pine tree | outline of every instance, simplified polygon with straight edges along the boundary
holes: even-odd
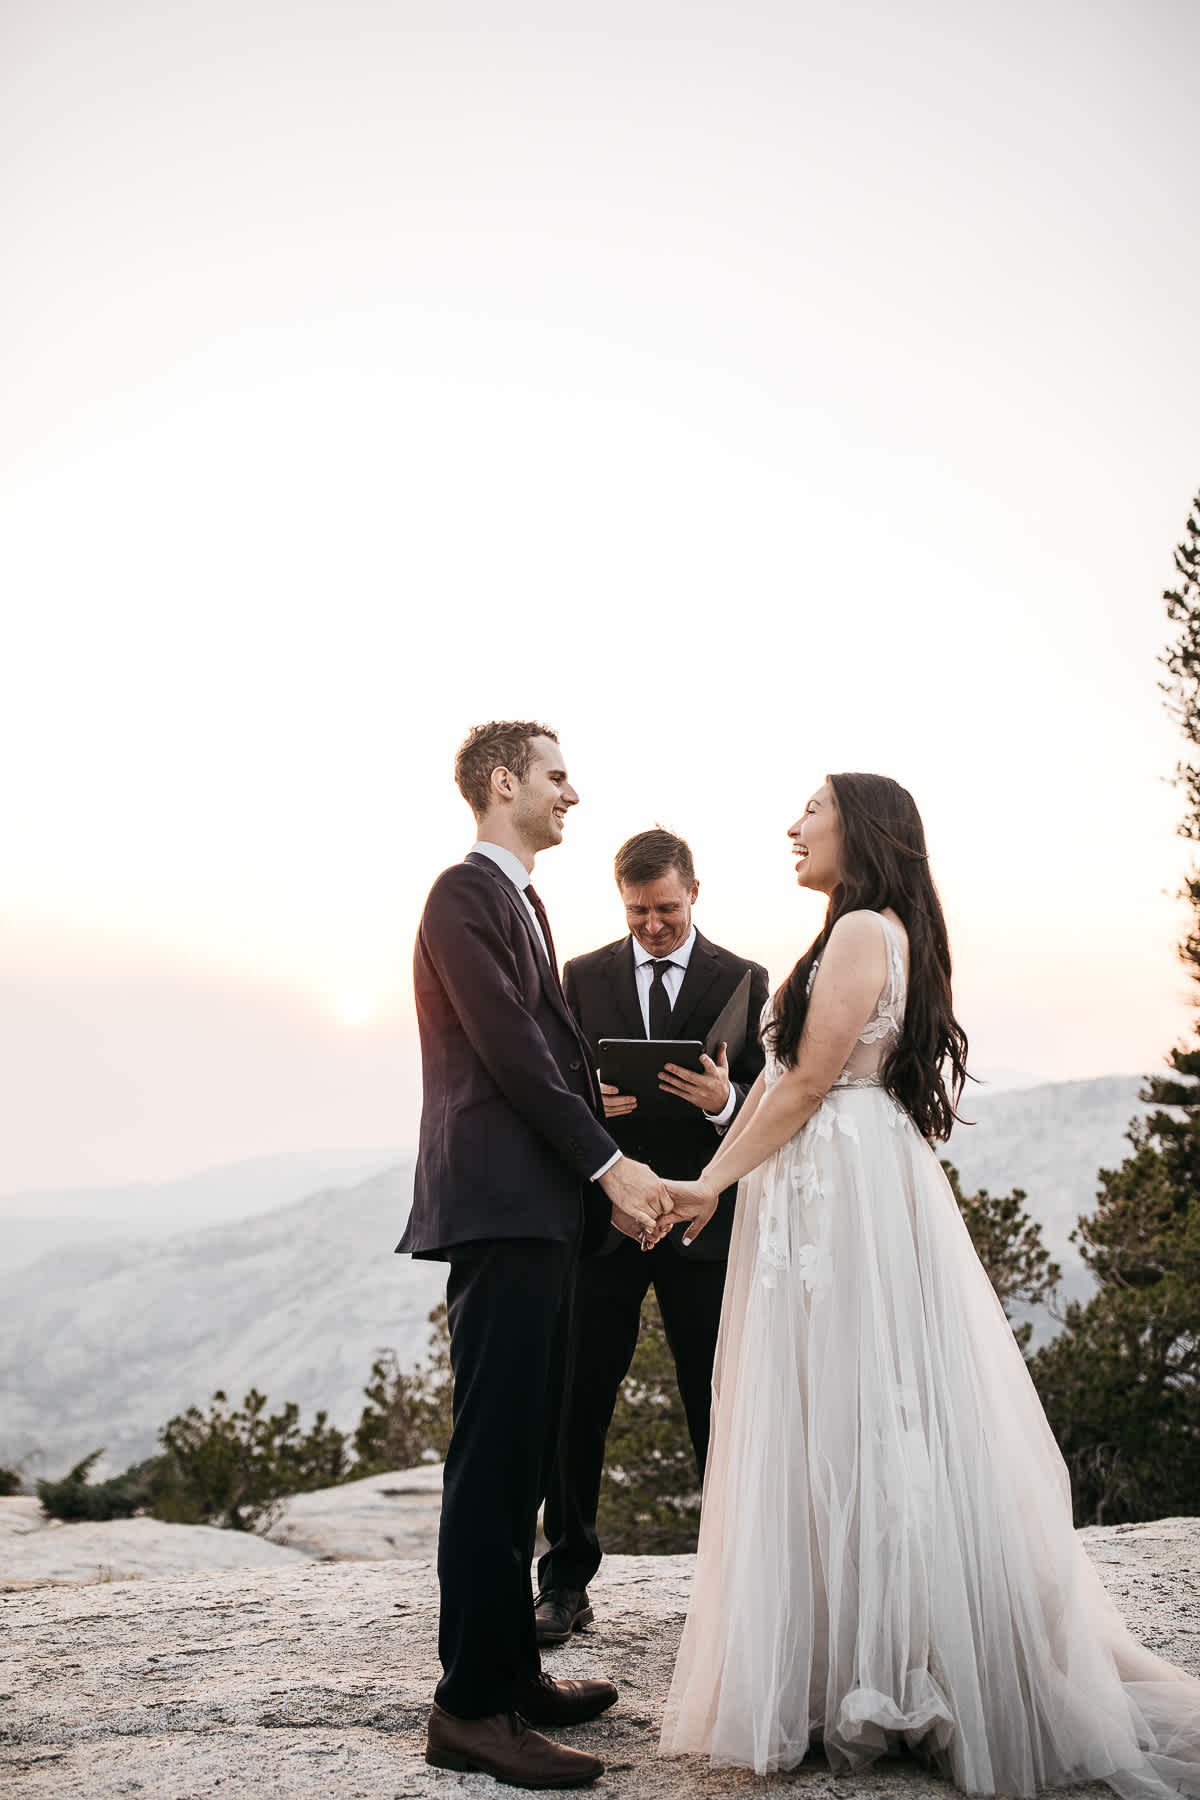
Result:
[[[1178,632],[1159,658],[1169,678],[1160,683],[1167,710],[1192,748],[1200,748],[1200,492],[1189,510],[1184,539],[1173,552],[1179,585],[1163,592],[1168,619]],[[1141,1097],[1159,1109],[1147,1120],[1147,1138],[1162,1154],[1177,1208],[1182,1211],[1200,1196],[1200,1048],[1174,1047],[1167,1058],[1171,1073],[1150,1076]],[[1186,875],[1182,892],[1191,905],[1192,923],[1179,947],[1179,956],[1191,980],[1200,988],[1200,869],[1193,867]],[[1186,803],[1177,833],[1188,842],[1200,842],[1200,768],[1189,756],[1176,765],[1174,782],[1184,792]]]
[[[1025,1209],[1026,1191],[1017,1188],[1009,1196],[992,1196],[985,1188],[970,1197],[963,1194],[957,1169],[944,1159],[942,1164],[979,1257],[1013,1329],[1018,1346],[1025,1352],[1032,1334],[1032,1321],[1013,1322],[1014,1308],[1049,1304],[1061,1279],[1061,1268],[1051,1258],[1042,1241],[1040,1226]]]
[[[1077,1522],[1113,1523],[1200,1510],[1200,1048],[1174,1047],[1167,1059],[1170,1073],[1149,1077],[1140,1097],[1156,1109],[1128,1132],[1132,1152],[1116,1170],[1102,1170],[1095,1212],[1080,1219],[1073,1237],[1099,1285],[1092,1301],[1067,1307],[1062,1335],[1035,1356],[1031,1370],[1071,1473]],[[1180,583],[1163,594],[1169,622],[1178,630],[1160,659],[1169,678],[1161,684],[1168,710],[1190,746],[1200,747],[1200,501],[1197,494],[1174,559]],[[1200,986],[1200,870],[1191,870],[1182,889],[1194,916],[1178,952],[1192,980]],[[1200,766],[1184,759],[1174,773],[1187,801],[1178,835],[1191,842],[1200,842]]]
[[[1101,1287],[1090,1301],[1066,1306],[1063,1332],[1034,1356],[1030,1369],[1071,1475],[1076,1523],[1103,1525],[1200,1511],[1200,1201],[1179,1205],[1164,1156],[1134,1131],[1135,1151],[1116,1171],[1102,1170],[1097,1207],[1073,1235]]]

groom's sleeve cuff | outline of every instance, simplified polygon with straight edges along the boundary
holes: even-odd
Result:
[[[621,1158],[622,1152],[617,1151],[589,1178],[593,1182],[597,1181],[615,1165]]]

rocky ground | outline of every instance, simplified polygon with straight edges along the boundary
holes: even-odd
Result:
[[[437,1465],[367,1479],[289,1499],[264,1537],[200,1526],[171,1525],[146,1517],[100,1522],[65,1523],[46,1518],[34,1497],[0,1498],[0,1592],[55,1583],[107,1582],[230,1568],[273,1568],[312,1559],[365,1560],[432,1557],[435,1551],[441,1491],[441,1466]]]
[[[51,1585],[80,1585],[192,1573],[202,1569],[269,1568],[312,1560],[304,1551],[284,1548],[247,1533],[236,1533],[205,1526],[171,1525],[146,1517],[91,1523],[66,1524],[44,1518],[36,1498],[20,1497],[0,1500],[0,1593]]]
[[[202,1573],[9,1591],[0,1600],[0,1771],[19,1800],[118,1800],[241,1800],[451,1800],[499,1792],[489,1778],[432,1771],[423,1761],[424,1723],[436,1666],[436,1583],[429,1558],[330,1562],[302,1558],[266,1569],[214,1569]],[[865,1796],[948,1797],[952,1790],[901,1758],[860,1779],[834,1779],[823,1764],[767,1779],[656,1756],[657,1728],[689,1591],[691,1558],[610,1558],[593,1588],[597,1626],[550,1656],[553,1673],[610,1673],[622,1689],[615,1712],[570,1737],[603,1757],[607,1766],[598,1794],[665,1800],[805,1791],[816,1800]],[[1200,1519],[1083,1533],[1101,1574],[1139,1636],[1169,1658],[1200,1674]]]
[[[333,1488],[292,1497],[268,1533],[274,1544],[298,1548],[314,1556],[343,1560],[407,1558],[431,1558],[435,1555],[441,1502],[442,1468],[440,1464],[368,1478]]]

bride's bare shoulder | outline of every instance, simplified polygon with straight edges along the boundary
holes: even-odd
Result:
[[[844,940],[860,940],[865,942],[869,936],[879,937],[880,921],[888,915],[877,911],[863,908],[844,912],[835,923],[830,935],[830,944],[839,936]]]
[[[860,961],[866,957],[872,961],[883,954],[883,935],[881,924],[884,915],[868,909],[860,909],[843,913],[833,926],[826,948],[826,958],[832,952],[837,959]]]

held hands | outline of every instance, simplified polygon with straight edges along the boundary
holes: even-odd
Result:
[[[599,1184],[612,1204],[612,1224],[622,1232],[649,1248],[661,1214],[670,1208],[670,1199],[665,1183],[644,1163],[623,1156],[599,1178]]]
[[[659,1085],[663,1090],[674,1094],[706,1113],[719,1114],[725,1106],[731,1092],[727,1047],[723,1042],[719,1047],[717,1062],[702,1052],[703,1073],[698,1073],[667,1063],[659,1076]]]
[[[687,1227],[683,1241],[685,1245],[691,1244],[711,1219],[717,1206],[721,1192],[704,1179],[690,1181],[670,1180],[665,1183],[670,1199],[670,1208],[660,1216],[644,1244],[644,1248],[651,1248],[677,1224],[684,1223]]]

